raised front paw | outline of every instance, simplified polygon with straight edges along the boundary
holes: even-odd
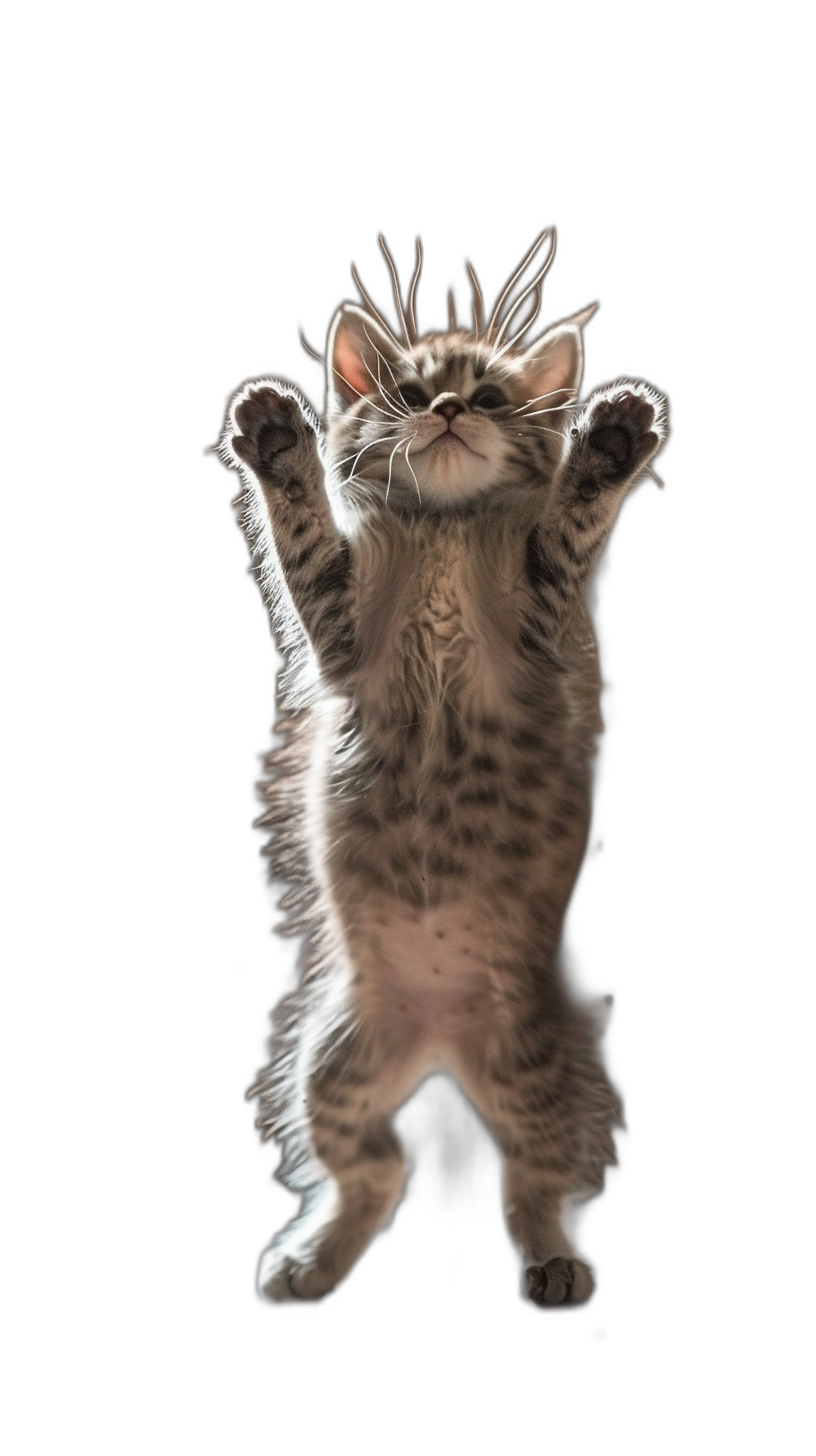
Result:
[[[302,492],[305,471],[317,460],[317,438],[314,424],[296,398],[284,388],[264,384],[248,386],[231,405],[223,442],[224,454],[246,466],[264,483],[280,487],[294,499]]]
[[[592,396],[571,431],[579,467],[576,481],[578,492],[584,499],[593,499],[605,488],[615,486],[634,477],[660,448],[667,434],[667,409],[665,399],[653,387],[641,382],[620,382]]]

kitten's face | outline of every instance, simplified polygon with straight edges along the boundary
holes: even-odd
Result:
[[[329,342],[330,377],[328,433],[329,461],[343,496],[352,503],[374,508],[456,510],[505,494],[510,489],[545,487],[559,462],[570,417],[568,406],[577,391],[581,369],[580,327],[571,321],[552,330],[525,352],[496,348],[480,336],[459,331],[427,336],[412,344],[396,344],[363,309],[344,304],[334,321]]]

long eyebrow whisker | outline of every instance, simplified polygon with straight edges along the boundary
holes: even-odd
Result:
[[[416,243],[416,260],[415,269],[410,283],[408,299],[408,314],[411,331],[411,342],[416,342],[418,334],[415,311],[415,296],[421,270],[423,257],[422,253],[421,240],[417,236]]]
[[[320,354],[311,346],[306,338],[302,329],[299,332],[300,342],[305,351],[321,363],[325,365],[326,361],[325,356]]]
[[[394,297],[398,315],[406,343],[411,341],[403,307],[399,284],[398,274],[392,257],[389,251],[383,235],[380,235],[378,241],[391,273]]]
[[[352,264],[351,271],[354,282],[368,310],[381,326],[398,349],[402,350],[403,345],[380,313],[363,287],[355,266]]]
[[[468,261],[466,267],[470,277],[473,293],[473,314],[474,332],[478,338],[481,333],[482,328],[483,306],[483,302],[481,289],[474,269]]]
[[[532,285],[535,290],[534,304],[527,318],[522,325],[512,337],[508,339],[502,349],[493,357],[498,357],[507,350],[512,349],[521,339],[531,326],[540,311],[542,294],[540,278]],[[505,323],[513,316],[511,312]]]
[[[523,274],[530,261],[539,250],[545,238],[555,230],[551,228],[546,228],[539,235],[517,269],[513,273],[504,287],[494,308],[486,333],[487,340],[492,341],[493,331],[496,325],[503,306],[514,285]]]
[[[529,294],[535,290],[537,294],[537,300],[534,308],[524,326],[515,337],[517,341],[530,326],[537,315],[540,307],[541,293],[541,285],[555,258],[556,244],[556,232],[553,228],[549,230],[551,241],[550,249],[544,264],[536,276],[522,293],[510,309],[497,331],[494,342],[498,346],[513,317]]]

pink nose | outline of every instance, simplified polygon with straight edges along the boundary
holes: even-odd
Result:
[[[449,397],[432,407],[433,412],[440,414],[449,421],[453,419],[458,413],[463,412],[464,408],[463,403],[453,398]]]

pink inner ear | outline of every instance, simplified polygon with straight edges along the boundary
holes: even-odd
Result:
[[[336,374],[335,385],[339,393],[348,398],[348,392],[344,387],[344,382],[357,392],[354,397],[372,392],[372,382],[357,351],[350,332],[341,325],[338,329],[334,342],[333,365]]]
[[[528,354],[527,374],[528,382],[531,387],[531,397],[537,398],[552,392],[553,398],[548,401],[553,407],[566,402],[570,394],[577,391],[581,378],[582,356],[580,334],[576,329],[556,330],[551,336],[545,336]]]

